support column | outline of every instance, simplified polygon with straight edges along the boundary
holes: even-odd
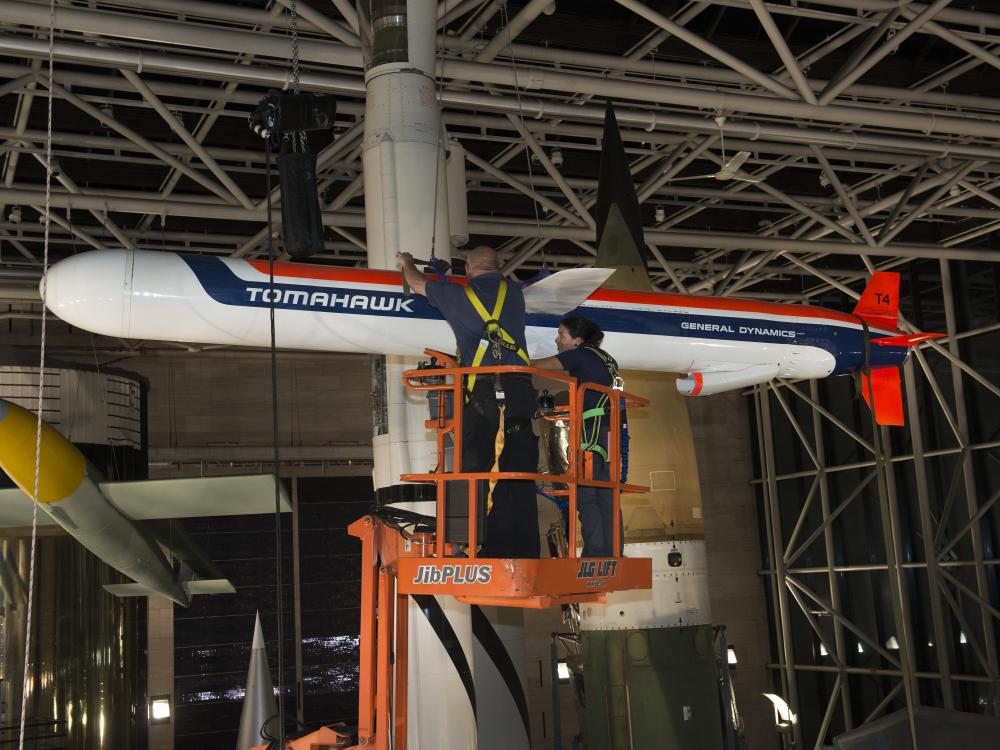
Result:
[[[938,645],[937,651],[938,669],[941,674],[941,686],[944,708],[954,710],[954,700],[951,677],[949,640],[947,634],[947,625],[941,603],[940,591],[941,577],[938,569],[936,549],[934,543],[935,530],[930,510],[928,485],[918,398],[915,383],[916,374],[912,359],[904,365],[904,379],[908,412],[907,416],[913,450],[917,501],[925,561],[927,565],[927,582],[935,641]]]
[[[888,427],[877,427],[879,434],[875,442],[876,453],[876,480],[878,484],[882,518],[887,569],[893,601],[893,612],[900,648],[900,665],[903,676],[907,710],[909,714],[914,750],[918,748],[916,732],[915,710],[921,703],[919,687],[915,674],[917,670],[915,641],[913,631],[908,591],[903,578],[902,537],[899,517],[900,513],[894,472],[891,461],[891,440]]]
[[[826,464],[825,444],[820,413],[813,408],[812,413],[815,448],[815,453],[818,460],[818,488],[823,522],[825,525],[823,534],[826,553],[828,583],[831,603],[836,610],[843,611],[838,577],[834,570],[836,563],[833,535],[833,526],[830,522],[829,485],[825,470]],[[854,725],[851,706],[850,681],[848,675],[841,673],[839,681],[841,696],[841,705],[845,729],[852,729]],[[841,664],[847,664],[848,660],[842,624],[835,621],[833,625],[837,658]],[[819,403],[819,388],[818,381],[812,379],[809,383],[811,399],[815,402]]]
[[[300,722],[304,722],[304,687],[303,682],[301,594],[300,554],[298,483],[298,477],[291,477],[292,526],[293,607],[294,613],[294,657],[296,681],[296,717]]]
[[[769,398],[767,385],[757,386],[760,426],[759,435],[762,443],[764,492],[766,502],[771,548],[771,561],[775,571],[775,594],[780,626],[780,637],[779,650],[784,668],[783,677],[784,697],[792,713],[797,717],[799,713],[797,683],[788,598],[788,589],[783,553],[780,510],[774,456],[774,450]],[[802,746],[801,727],[796,719],[792,724],[793,743],[796,748]]]
[[[171,715],[167,721],[154,721],[150,719],[148,739],[149,750],[174,750],[174,631],[173,602],[158,596],[147,597],[148,606],[147,627],[147,693],[150,706],[153,699],[167,697],[170,701]]]
[[[969,424],[962,371],[952,360],[951,369],[959,441],[963,449],[961,461],[968,517],[973,518],[978,510],[977,487],[969,444]],[[940,266],[942,290],[948,339],[948,350],[956,359],[960,357],[954,299],[952,292],[951,268],[948,260],[940,259]],[[990,597],[990,588],[984,563],[983,543],[980,525],[975,523],[970,530],[977,592],[980,598],[988,601]],[[987,662],[991,664],[997,664],[997,651],[991,614],[985,608],[980,608],[980,619],[983,635],[983,646]],[[994,696],[994,710],[1000,697]]]

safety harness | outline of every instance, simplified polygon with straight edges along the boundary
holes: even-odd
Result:
[[[582,415],[583,421],[581,450],[596,452],[606,461],[608,460],[608,453],[606,448],[600,444],[601,427],[603,418],[608,412],[609,395],[605,393],[601,393],[597,403],[594,407],[585,410]],[[612,389],[620,391],[624,390],[624,383],[619,372],[617,362],[608,354],[599,348],[594,346],[584,347],[594,353],[605,366],[612,380]],[[625,424],[623,412],[623,425]]]
[[[530,365],[530,359],[527,354],[501,326],[499,320],[505,302],[507,291],[507,283],[504,279],[499,284],[496,301],[492,313],[488,312],[470,285],[466,286],[465,291],[467,298],[484,323],[483,333],[469,367],[480,367],[487,350],[491,351],[493,359],[500,361],[503,349],[514,352],[524,361],[526,365]],[[468,376],[466,390],[471,393],[475,384],[477,375],[473,373]]]

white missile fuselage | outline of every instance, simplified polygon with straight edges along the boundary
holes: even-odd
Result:
[[[43,422],[40,449],[38,488],[38,508],[100,559],[147,589],[184,606],[190,604],[190,596],[179,584],[173,571],[156,543],[109,501],[89,475],[86,462],[79,450],[49,425]],[[16,404],[0,399],[0,466],[30,499],[34,496],[36,416]]]
[[[420,356],[426,348],[453,353],[456,341],[445,319],[421,296],[404,294],[399,273],[282,262],[275,263],[273,288],[269,283],[268,262],[160,252],[108,250],[82,253],[55,264],[47,275],[49,309],[63,320],[84,330],[115,337],[254,347],[269,346],[269,308],[274,305],[278,347],[289,349]],[[704,395],[778,378],[817,378],[858,371],[865,363],[865,324],[856,316],[823,308],[723,298],[597,289],[564,312],[591,318],[606,332],[604,347],[627,369],[688,373],[677,385],[685,395]],[[555,353],[554,337],[562,314],[533,311],[531,286],[526,289],[528,353],[534,358]],[[871,346],[867,355],[872,369],[899,366],[906,358],[907,346]],[[870,337],[897,337],[899,330],[869,326]],[[542,284],[558,288],[558,273]]]
[[[38,423],[36,415],[17,403],[0,397],[0,470],[11,479],[17,488],[0,488],[0,528],[25,528],[36,522],[40,526],[58,525],[103,562],[128,577],[133,582],[105,584],[104,589],[118,597],[159,595],[187,607],[194,595],[235,593],[234,587],[203,554],[181,525],[163,524],[167,519],[273,513],[276,503],[282,512],[291,512],[286,491],[269,475],[198,477],[162,480],[100,481],[79,448],[53,426],[42,420],[36,472],[36,441]],[[38,513],[33,515],[31,508],[36,491],[37,476]]]

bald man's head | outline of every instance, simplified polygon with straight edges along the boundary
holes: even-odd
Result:
[[[499,260],[496,252],[491,246],[481,245],[468,252],[466,259],[466,276],[471,279],[477,276],[489,273],[494,273],[499,271]]]

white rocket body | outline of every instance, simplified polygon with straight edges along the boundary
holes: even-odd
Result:
[[[477,698],[478,750],[505,750],[530,747],[531,729],[531,716],[525,690],[525,634],[524,629],[525,611],[519,608],[482,606],[473,608],[474,656],[474,673]]]
[[[405,250],[418,258],[451,259],[451,244],[444,139],[434,81],[437,10],[436,0],[406,0],[404,14],[399,6],[359,6],[359,17],[382,10],[386,16],[369,18],[362,36],[366,43],[366,75],[365,130],[362,148],[368,269],[396,269],[396,252]],[[476,747],[475,685],[472,674],[472,630],[469,606],[449,597],[409,597],[409,637],[407,746],[415,750],[463,750]],[[400,485],[400,474],[430,471],[437,463],[436,438],[423,424],[428,417],[427,399],[402,388],[401,372],[414,368],[419,360],[399,354],[419,355],[433,341],[453,339],[447,325],[422,325],[419,333],[400,330],[389,332],[390,319],[372,320],[368,332],[348,325],[362,350],[387,353],[384,371],[384,425],[373,438],[374,480],[376,491]],[[417,346],[373,349],[365,343],[388,332],[390,336],[409,339]]]
[[[445,165],[440,118],[433,79],[420,72],[394,70],[368,78],[365,114],[365,134],[362,146],[364,178],[366,231],[370,268],[395,268],[395,252],[406,249],[417,257],[428,258],[433,245],[435,257],[449,259],[451,250]]]
[[[433,0],[407,0],[404,14],[399,7],[387,8],[385,17],[367,18],[366,49],[366,73],[365,130],[362,146],[368,264],[369,269],[396,269],[396,253],[402,249],[419,258],[451,259],[451,248],[443,132],[435,88],[436,4]],[[434,436],[425,429],[426,401],[402,390],[400,374],[415,365],[416,361],[392,356],[386,363],[387,433],[374,436],[375,489],[399,484],[399,474],[426,471],[436,465]],[[361,9],[378,14],[376,5]]]
[[[476,746],[478,711],[473,711],[472,700],[483,700],[473,676],[474,651],[469,605],[461,603],[452,597],[424,595],[410,597],[408,614],[409,634],[407,747],[416,750],[475,750]]]
[[[701,538],[687,540],[627,543],[623,553],[628,557],[647,557],[652,559],[653,585],[651,589],[612,592],[607,595],[605,603],[587,603],[580,605],[580,626],[583,631],[634,630],[667,627],[686,627],[711,623],[705,543]]]
[[[422,393],[409,391],[401,387],[403,371],[416,368],[416,358],[387,355],[385,368],[387,420],[387,428],[385,433],[373,436],[373,452],[374,460],[373,479],[375,488],[389,487],[400,483],[400,475],[407,473],[425,473],[433,470],[437,464],[437,447],[433,432],[428,431],[424,424],[429,415],[427,399]]]

